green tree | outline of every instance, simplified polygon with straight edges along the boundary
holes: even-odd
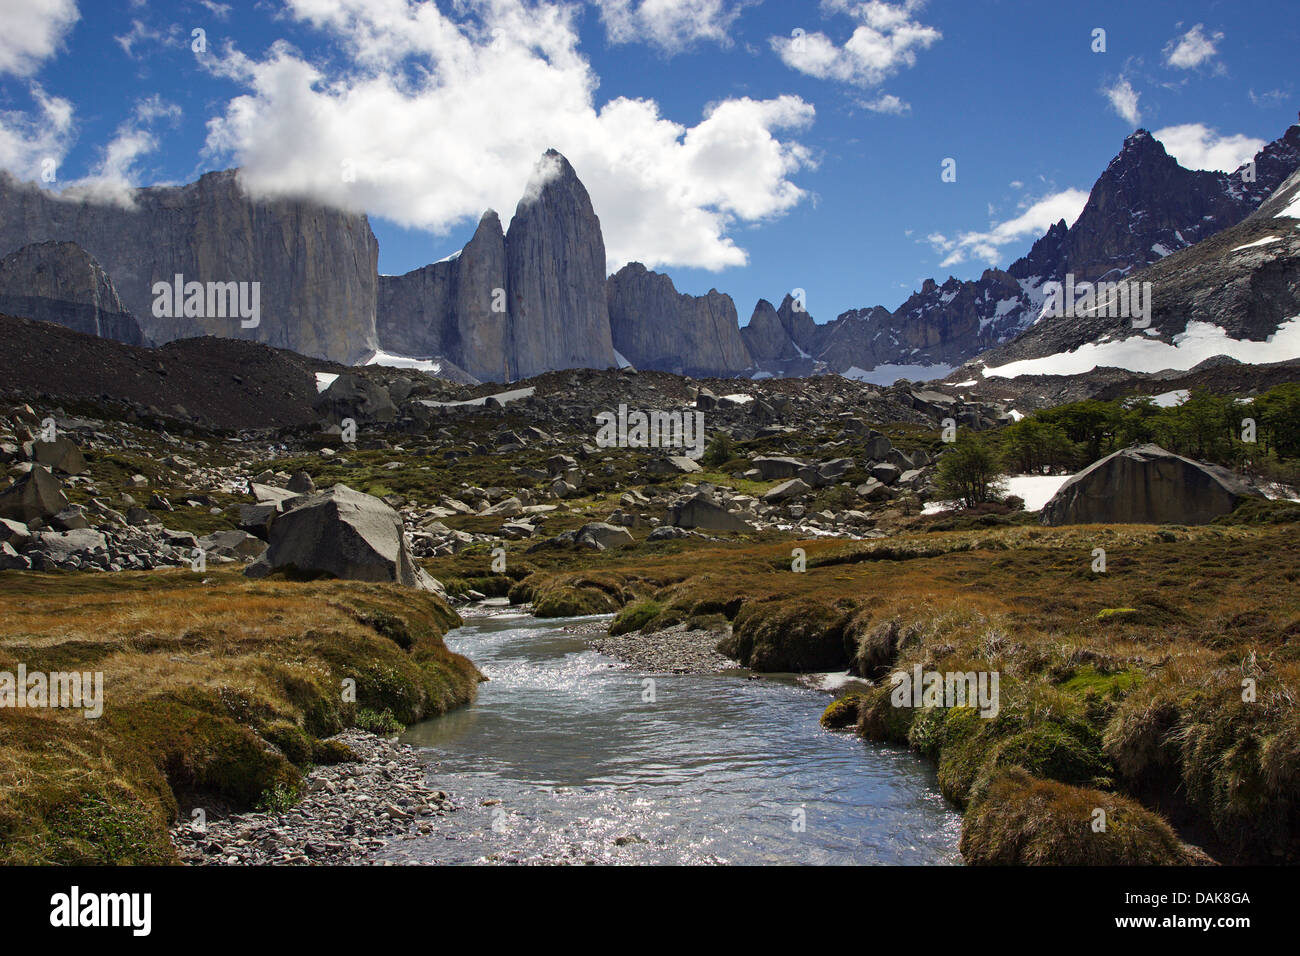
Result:
[[[1235,426],[1240,427],[1240,418],[1251,417],[1256,418],[1258,430],[1270,449],[1280,458],[1289,459],[1300,457],[1300,384],[1289,383],[1277,386],[1256,398],[1252,406],[1239,406]]]
[[[1072,442],[1083,445],[1088,463],[1098,460],[1113,445],[1114,437],[1122,420],[1123,410],[1117,403],[1088,399],[1040,412],[1037,417],[1043,422],[1058,425]]]
[[[999,478],[1002,473],[998,457],[991,443],[985,438],[964,431],[940,458],[936,469],[935,486],[941,497],[960,501],[967,508],[974,508],[981,504],[997,500],[1000,496]]]
[[[1077,456],[1076,448],[1059,425],[1040,421],[1034,417],[1027,417],[1003,429],[1001,434],[1003,462],[1009,470],[1021,473],[1050,473],[1057,470],[1073,469]]]

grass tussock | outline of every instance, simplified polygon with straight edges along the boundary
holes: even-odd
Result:
[[[460,619],[439,597],[394,586],[353,582],[254,582],[233,571],[210,572],[206,578],[180,571],[109,576],[0,574],[0,671],[89,671],[103,674],[103,717],[88,720],[79,709],[0,710],[0,863],[173,863],[167,825],[195,806],[214,814],[290,804],[309,766],[356,759],[345,745],[322,739],[352,725],[387,732],[471,700],[481,676],[468,660],[445,649],[441,636]]]

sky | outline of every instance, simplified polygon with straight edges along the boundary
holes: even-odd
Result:
[[[469,240],[483,210],[494,207],[507,225],[548,147],[565,153],[589,191],[602,225],[611,272],[631,260],[671,275],[680,292],[729,292],[744,324],[758,299],[798,294],[821,323],[851,308],[896,307],[928,277],[976,278],[988,266],[1007,266],[1057,219],[1073,222],[1096,179],[1135,127],[1148,128],[1187,167],[1232,170],[1297,120],[1300,11],[1294,0],[1065,3],[1035,0],[568,0],[229,0],[0,0],[0,167],[52,190],[106,202],[129,202],[130,187],[190,182],[204,172],[239,165],[247,188],[260,195],[304,196],[367,213],[380,245],[380,272],[398,274],[448,256]]]

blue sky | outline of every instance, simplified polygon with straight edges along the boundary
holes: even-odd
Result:
[[[453,253],[471,236],[481,209],[494,205],[506,223],[547,145],[565,151],[588,187],[604,224],[611,266],[635,258],[672,275],[680,291],[728,291],[745,322],[756,300],[803,289],[810,312],[822,322],[849,308],[898,304],[927,277],[976,277],[988,264],[1009,265],[1055,218],[1075,216],[1090,186],[1136,125],[1156,131],[1185,166],[1231,168],[1297,120],[1300,18],[1293,0],[1266,2],[895,2],[756,0],[609,0],[561,4],[500,0],[263,0],[231,3],[148,0],[0,0],[0,165],[29,180],[55,168],[50,186],[114,201],[126,186],[187,182],[206,170],[241,164],[258,192],[303,194],[367,211],[380,242],[380,271],[400,273]],[[956,160],[956,181],[941,181],[941,163]],[[1096,28],[1105,30],[1105,52],[1092,51]]]

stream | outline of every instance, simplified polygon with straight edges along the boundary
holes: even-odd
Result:
[[[413,726],[400,739],[423,750],[432,783],[462,806],[431,834],[404,841],[386,857],[396,862],[431,863],[826,864],[959,864],[960,816],[938,792],[933,767],[913,751],[863,742],[850,734],[825,731],[817,722],[830,697],[789,680],[723,675],[708,676],[649,674],[593,651],[585,638],[562,629],[573,620],[541,620],[522,614],[475,618],[446,636],[446,646],[471,658],[487,677],[474,704]]]

